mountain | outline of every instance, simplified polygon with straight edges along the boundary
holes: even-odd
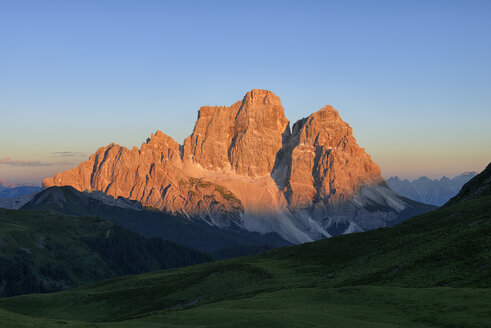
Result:
[[[31,194],[38,192],[42,189],[40,186],[31,184],[9,184],[0,179],[0,199],[13,198],[26,195]]]
[[[52,210],[44,211],[4,210],[0,209],[0,297],[29,293],[50,292],[73,287],[117,276],[146,272],[159,269],[179,267],[210,261],[212,257],[170,242],[155,238],[148,239],[101,218],[93,217],[80,217],[65,215]]]
[[[187,327],[191,326],[216,327],[323,327],[327,326],[340,327],[491,327],[489,312],[491,305],[491,197],[490,193],[491,166],[467,183],[457,197],[445,206],[432,212],[417,216],[393,227],[366,232],[339,236],[319,241],[275,250],[258,255],[203,264],[195,266],[115,279],[60,293],[40,295],[28,295],[0,300],[0,312],[5,327],[39,326],[44,327],[87,327],[91,325],[99,327]]]
[[[445,206],[453,205],[467,200],[480,198],[484,196],[491,196],[491,163],[487,165],[487,166],[483,172],[473,178],[464,185],[458,194],[447,202]]]
[[[42,188],[39,186],[28,184],[24,184],[18,185],[5,183],[4,181],[0,179],[0,208],[13,209],[18,209],[30,200],[37,192],[41,191]]]
[[[0,191],[1,191],[7,188],[9,185],[6,183],[1,179],[0,180]]]
[[[171,215],[151,208],[145,208],[138,202],[120,197],[116,199],[99,191],[90,192],[80,192],[69,186],[63,187],[50,187],[35,195],[33,199],[21,208],[27,210],[54,210],[68,215],[89,216],[98,216],[113,222],[129,230],[140,234],[146,237],[155,237],[174,242],[199,251],[210,254],[215,258],[224,258],[248,255],[283,246],[292,245],[273,232],[265,235],[240,229],[238,227],[220,228],[208,224],[202,220]]]
[[[20,186],[14,186],[6,188],[0,191],[0,198],[5,199],[9,198],[13,198],[39,192],[42,188],[39,186],[22,185]]]
[[[172,214],[199,219],[221,228],[237,227],[262,234],[275,233],[292,243],[301,243],[344,233],[368,230],[392,225],[413,215],[435,209],[399,196],[390,189],[381,176],[379,168],[365,151],[357,145],[350,126],[342,120],[334,108],[327,106],[290,127],[279,98],[270,91],[252,90],[230,107],[200,107],[193,133],[180,145],[159,130],[138,148],[130,149],[114,144],[99,149],[76,168],[60,173],[43,181],[45,187],[69,185],[80,191],[102,191],[117,198],[121,196]]]
[[[407,179],[401,180],[397,177],[390,177],[387,181],[388,186],[397,193],[403,196],[416,201],[437,206],[441,206],[458,193],[460,189],[463,185],[477,174],[476,172],[466,172],[451,179],[443,176],[440,180],[436,179],[432,180],[427,177],[421,177],[412,181]]]
[[[24,184],[18,185],[5,183],[1,178],[0,181],[0,208],[13,209],[19,209],[26,203],[33,198],[35,194],[42,190],[40,186],[28,184]]]
[[[19,196],[12,198],[0,198],[0,208],[9,209],[18,209],[20,208],[32,199],[36,193],[30,193],[32,194],[27,194],[20,196]]]

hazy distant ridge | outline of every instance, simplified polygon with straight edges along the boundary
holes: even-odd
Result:
[[[445,176],[440,179],[431,179],[425,176],[419,178],[412,181],[407,179],[401,180],[397,176],[391,177],[387,180],[389,187],[397,193],[411,199],[428,204],[440,206],[446,203],[448,200],[456,195],[465,183],[478,174],[475,172],[465,172],[451,179]]]

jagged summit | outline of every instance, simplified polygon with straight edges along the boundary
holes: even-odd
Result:
[[[325,105],[325,106],[315,113],[311,114],[313,115],[318,114],[319,116],[322,115],[324,120],[332,120],[337,121],[341,120],[341,119],[337,110],[335,109],[330,105]]]
[[[256,89],[247,93],[242,101],[237,102],[230,107],[223,106],[209,107],[201,107],[192,135],[184,141],[184,160],[188,160],[207,169],[228,169],[239,175],[256,176],[266,175],[270,173],[273,166],[276,153],[282,146],[282,135],[289,123],[285,116],[280,99],[270,91]]]
[[[252,91],[247,92],[243,100],[243,102],[245,102],[253,104],[260,104],[269,105],[282,106],[280,98],[272,92],[268,90],[254,89],[250,90]]]
[[[102,191],[116,198],[122,196],[165,211],[195,219],[202,219],[210,224],[225,228],[235,227],[263,233],[275,232],[291,242],[299,243],[346,232],[362,231],[392,224],[401,220],[413,210],[423,209],[416,203],[403,199],[388,188],[380,173],[380,169],[356,142],[350,127],[333,107],[327,106],[307,117],[296,122],[291,130],[279,97],[270,91],[254,89],[248,92],[243,99],[230,106],[201,107],[192,133],[181,145],[159,130],[138,148],[129,149],[113,144],[99,149],[78,167],[43,180],[44,187],[70,185],[81,191]]]

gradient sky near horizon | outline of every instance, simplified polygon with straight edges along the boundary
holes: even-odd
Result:
[[[98,148],[113,142],[129,147],[138,146],[154,131],[161,130],[181,143],[192,131],[199,107],[203,105],[230,105],[255,88],[271,90],[281,98],[287,117],[292,123],[329,104],[338,109],[342,118],[352,126],[357,140],[380,166],[385,177],[396,175],[403,178],[454,176],[465,171],[481,171],[491,159],[491,1],[464,0],[460,1],[209,1],[90,1],[41,1],[7,0],[0,3],[0,178],[9,183],[38,182],[43,178],[76,166]]]

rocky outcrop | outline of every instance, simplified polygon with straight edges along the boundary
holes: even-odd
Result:
[[[381,176],[379,168],[356,142],[350,126],[342,120],[336,110],[328,106],[294,124],[291,132],[279,98],[270,91],[253,89],[240,101],[229,107],[201,107],[193,133],[185,141],[182,147],[171,138],[159,131],[138,148],[129,149],[114,144],[101,148],[76,168],[43,180],[44,187],[70,185],[81,191],[102,191],[116,198],[120,196],[140,202],[144,205],[191,218],[201,218],[210,224],[225,228],[234,226],[263,233],[276,232],[289,241],[297,243],[327,237],[334,234],[366,230],[388,225],[401,219],[400,213],[411,207],[417,207],[414,202],[409,203],[390,190]]]

